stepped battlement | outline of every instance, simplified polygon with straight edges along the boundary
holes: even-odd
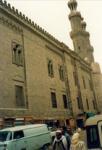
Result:
[[[13,6],[12,7],[10,3],[7,3],[7,1],[4,1],[0,0],[0,4],[1,8],[2,8],[8,11],[13,15],[14,15],[20,19],[24,22],[31,26],[32,27],[37,30],[41,33],[43,34],[52,40],[58,43],[59,44],[60,44],[62,43],[53,36],[41,27],[35,23],[35,22],[30,19],[24,14],[17,9]]]

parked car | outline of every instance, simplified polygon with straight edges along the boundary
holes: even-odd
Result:
[[[17,126],[15,127],[7,128],[0,130],[0,150],[36,150],[41,149],[46,150],[46,149],[48,150],[48,148],[51,142],[51,136],[49,131],[48,130],[47,126],[44,124],[37,124],[33,125]]]

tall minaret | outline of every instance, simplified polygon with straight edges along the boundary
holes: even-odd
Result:
[[[68,6],[70,9],[69,19],[70,19],[72,31],[70,33],[71,39],[72,37],[75,52],[82,58],[90,63],[94,62],[93,52],[93,48],[90,43],[90,38],[89,40],[90,35],[89,32],[86,31],[86,24],[83,20],[82,16],[81,16],[80,12],[77,11],[77,4],[76,0],[69,0],[68,5]]]

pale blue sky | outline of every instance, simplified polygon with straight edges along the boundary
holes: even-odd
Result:
[[[50,33],[54,36],[59,40],[64,42],[65,43],[70,47],[73,49],[72,42],[70,38],[69,33],[71,31],[70,27],[70,23],[68,19],[69,10],[67,4],[68,0],[7,0],[7,2],[12,3],[10,4],[16,7],[14,8],[18,8],[21,11],[27,16]],[[87,31],[91,32],[90,33],[90,37],[91,43],[94,48],[94,55],[96,62],[99,62],[102,71],[102,40],[101,36],[102,32],[102,1],[100,0],[77,0],[78,4],[78,9],[81,13],[85,20],[87,24]]]

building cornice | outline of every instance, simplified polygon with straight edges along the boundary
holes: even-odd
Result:
[[[60,48],[60,43],[62,43],[53,36],[46,31],[41,27],[32,21],[30,20],[32,19],[30,19],[16,9],[9,4],[5,1],[4,2],[1,0],[0,1],[0,9],[3,13],[4,15],[4,13],[9,17],[11,18],[19,24],[21,25],[21,29],[22,27],[22,25],[26,27],[30,30],[31,30],[41,37],[47,40],[48,41],[49,39],[49,42],[53,42],[52,43],[59,46]],[[10,19],[9,22],[10,24]]]
[[[61,42],[54,37],[46,31],[41,27],[32,21],[27,17],[26,16],[13,7],[11,7],[11,5],[5,1],[0,0],[0,11],[4,14],[5,14],[9,17],[7,20],[7,18],[3,16],[1,16],[0,19],[5,25],[10,26],[12,30],[13,30],[13,29],[22,33],[23,33],[23,29],[22,26],[24,26],[38,35],[42,38],[43,38],[49,42],[50,43],[57,47],[57,48],[63,52],[65,52],[71,56],[72,57],[78,60],[79,61],[83,62],[85,66],[86,65],[89,68],[86,62],[79,57],[75,52],[70,49],[69,48],[67,45],[62,42]],[[10,20],[10,19],[9,18],[11,18],[16,22],[17,22],[17,24],[11,21]]]
[[[78,17],[82,18],[80,12],[76,11],[74,11],[69,14],[69,19],[71,19],[73,17]]]
[[[89,32],[81,30],[82,31],[73,31],[75,32],[71,31],[70,33],[70,37],[73,38],[80,35],[84,36],[88,36],[89,37],[90,36]]]
[[[4,25],[6,26],[12,30],[13,30],[19,33],[22,33],[22,28],[19,26],[18,26],[12,22],[8,19],[2,16],[0,16],[0,22]]]

